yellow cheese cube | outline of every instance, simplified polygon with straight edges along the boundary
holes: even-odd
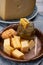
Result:
[[[11,44],[14,48],[19,49],[21,48],[20,39],[20,37],[18,36],[13,36],[15,37],[11,39]]]
[[[12,51],[15,49],[10,46],[4,46],[4,52],[10,56],[11,56],[12,52]]]
[[[27,24],[31,23],[25,18],[21,18],[20,20],[20,24],[23,25],[24,28],[26,28]]]
[[[10,38],[6,39],[5,38],[3,46],[4,50],[4,52],[10,56],[13,49],[10,45]]]
[[[17,33],[14,29],[10,28],[11,29],[6,30],[2,33],[1,37],[4,39],[12,37],[12,36],[17,34]]]
[[[24,52],[28,52],[29,47],[28,46],[28,40],[23,40],[25,41],[21,41],[21,51]]]
[[[29,43],[29,45],[30,51],[35,45],[35,43],[32,39]]]
[[[18,58],[19,59],[24,57],[24,54],[20,51],[16,49],[12,52],[12,56]]]
[[[10,38],[6,39],[4,41],[4,47],[9,46],[10,46]]]

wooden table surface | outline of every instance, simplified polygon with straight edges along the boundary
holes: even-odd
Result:
[[[36,4],[38,8],[38,12],[37,16],[32,20],[37,23],[34,25],[38,25],[35,27],[38,27],[42,32],[43,34],[43,0],[37,0],[36,3]],[[24,64],[21,63],[17,64],[19,63],[15,63],[4,58],[0,56],[0,65],[43,65],[43,58],[39,58],[41,59],[35,61],[35,62],[24,63]]]

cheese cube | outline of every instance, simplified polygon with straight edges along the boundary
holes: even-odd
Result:
[[[10,38],[6,39],[4,41],[4,47],[9,46],[10,46]]]
[[[3,49],[4,47],[4,52],[10,56],[13,49],[10,45],[10,38],[6,39],[4,41]]]
[[[20,51],[16,49],[12,52],[12,56],[18,58],[19,59],[24,57],[24,54]]]
[[[25,18],[21,18],[20,20],[20,24],[23,25],[24,28],[26,28],[27,24],[31,23]]]
[[[30,51],[35,45],[35,43],[32,39],[29,43],[29,45]]]
[[[14,49],[15,48],[13,48],[10,46],[4,46],[4,52],[10,56],[11,56],[11,54]]]
[[[6,30],[2,33],[1,37],[4,39],[12,37],[12,36],[17,34],[17,33],[14,29],[11,28],[11,29]]]
[[[20,41],[20,37],[18,36],[13,36],[15,37],[11,39],[11,45],[16,49],[20,49],[21,47]]]
[[[28,46],[28,40],[23,40],[25,41],[21,41],[21,51],[24,52],[28,52],[29,47]]]

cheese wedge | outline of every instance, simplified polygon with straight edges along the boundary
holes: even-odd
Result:
[[[28,46],[28,40],[23,40],[25,41],[21,41],[21,51],[24,52],[28,52],[29,47]]]
[[[35,6],[36,0],[0,0],[0,17],[1,15],[2,19],[7,20],[20,19],[20,18],[28,16],[32,14],[34,10]]]
[[[32,39],[29,43],[29,45],[30,51],[35,45],[35,43]]]
[[[12,52],[12,56],[18,58],[19,59],[24,57],[24,54],[20,51],[16,49]]]
[[[14,38],[11,38],[11,45],[16,49],[20,49],[21,47],[20,41],[20,37],[18,36],[14,36]]]

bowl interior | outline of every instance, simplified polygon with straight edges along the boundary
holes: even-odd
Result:
[[[10,28],[14,28],[12,29],[17,30],[18,24],[15,24],[11,25],[5,28],[0,34],[0,40],[1,38],[0,44],[0,54],[5,58],[15,61],[22,62],[26,62],[32,60],[34,60],[42,56],[43,54],[43,42],[42,38],[43,40],[43,35],[41,33],[38,29],[35,29],[35,33],[36,37],[35,38],[37,37],[37,44],[38,42],[37,49],[36,53],[37,52],[35,55],[35,47],[30,51],[27,53],[25,53],[24,58],[23,60],[14,58],[9,56],[8,55],[4,53],[3,48],[3,39],[1,37],[1,34],[6,30]]]

